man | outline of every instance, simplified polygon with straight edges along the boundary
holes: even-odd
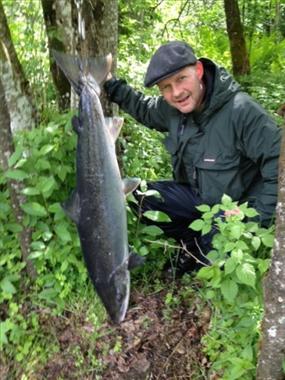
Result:
[[[195,207],[202,203],[213,205],[220,202],[223,194],[231,196],[234,201],[247,202],[259,212],[261,225],[268,226],[272,221],[277,199],[278,163],[280,144],[280,130],[274,122],[258,104],[246,94],[242,92],[240,87],[226,70],[205,58],[197,59],[192,48],[186,42],[172,41],[158,48],[150,61],[144,81],[145,87],[158,86],[161,96],[155,97],[148,97],[136,91],[123,80],[112,78],[105,83],[105,88],[110,100],[116,103],[139,122],[148,127],[167,133],[165,145],[172,158],[174,181],[162,181],[149,183],[148,187],[160,192],[162,199],[146,196],[141,203],[142,211],[153,209],[163,211],[169,215],[172,222],[159,224],[167,236],[172,237],[182,244],[199,259],[198,265],[208,260],[203,256],[209,251],[211,236],[202,237],[188,228],[189,224],[201,215]],[[197,261],[190,257],[186,260],[183,254],[182,259],[178,261],[178,275],[197,266]],[[141,201],[139,195],[135,192],[136,198]]]

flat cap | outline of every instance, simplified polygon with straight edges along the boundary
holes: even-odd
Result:
[[[186,43],[182,41],[171,41],[159,47],[152,57],[148,66],[144,81],[144,87],[151,87],[156,84],[160,81],[172,75],[181,69],[189,65],[197,63],[197,59],[191,46]]]

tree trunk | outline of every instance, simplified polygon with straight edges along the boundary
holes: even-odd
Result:
[[[224,0],[224,4],[226,19],[227,29],[230,45],[233,73],[235,76],[246,75],[250,73],[250,68],[249,59],[246,47],[246,44],[243,32],[243,26],[241,22],[240,13],[238,4],[238,0]]]
[[[61,111],[69,110],[70,106],[71,90],[69,82],[61,70],[57,66],[52,55],[52,49],[70,54],[74,54],[75,50],[74,34],[72,24],[72,2],[69,0],[42,0],[43,13],[47,32],[50,57],[50,69],[57,92],[58,96],[58,106]]]
[[[283,135],[281,147],[281,153],[279,161],[279,173],[278,196],[278,201],[276,211],[276,227],[275,244],[273,253],[271,266],[263,284],[264,290],[264,295],[265,313],[262,325],[262,337],[261,348],[257,371],[257,380],[284,380],[285,375],[282,369],[282,362],[284,365],[285,355],[285,135]],[[285,104],[283,109],[278,110],[285,116]]]
[[[85,23],[86,36],[85,40],[79,39],[81,55],[90,57],[95,56],[104,56],[111,52],[113,60],[112,70],[116,70],[117,60],[118,23],[118,0],[84,0],[82,6],[82,17]],[[112,108],[111,104],[106,98],[105,94],[101,94],[101,102],[106,116],[110,116],[117,112],[117,107]],[[78,25],[78,19],[76,19],[76,25]]]
[[[30,278],[34,279],[36,273],[31,261],[28,259],[31,236],[31,230],[23,225],[23,213],[20,207],[21,202],[25,199],[20,195],[21,185],[18,181],[10,180],[8,182],[8,187],[12,208],[17,222],[22,226],[22,230],[19,235],[19,239],[22,256],[23,261],[26,263],[26,270]],[[8,159],[14,151],[14,148],[10,123],[10,115],[6,101],[4,87],[0,77],[0,100],[1,98],[0,107],[0,167],[5,172],[8,168]]]
[[[32,97],[32,93],[28,82],[26,78],[22,67],[18,59],[12,40],[6,17],[2,3],[2,0],[0,0],[0,78],[2,78],[2,83],[5,93],[10,116],[12,132],[19,129],[28,129],[32,127],[36,124],[37,118],[35,103]]]

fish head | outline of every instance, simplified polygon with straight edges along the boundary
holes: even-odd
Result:
[[[109,281],[101,291],[100,297],[111,319],[114,323],[118,324],[124,320],[127,310],[129,302],[130,290],[130,276],[127,263],[124,263],[117,268],[109,277]]]

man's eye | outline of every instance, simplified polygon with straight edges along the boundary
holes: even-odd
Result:
[[[161,87],[160,90],[161,92],[165,92],[169,90],[170,86],[168,85]]]

